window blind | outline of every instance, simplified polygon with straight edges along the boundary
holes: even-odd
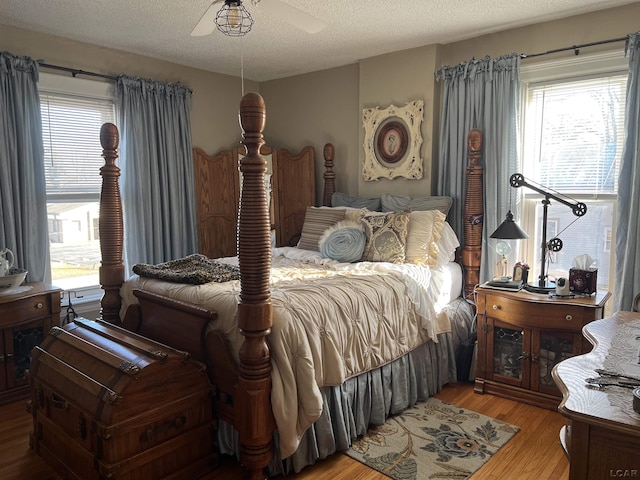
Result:
[[[529,85],[526,112],[524,166],[526,176],[545,186],[569,194],[614,194],[617,190],[617,182],[624,135],[624,113],[627,75],[616,74],[595,78],[586,78],[578,80],[549,82]]]
[[[101,156],[102,150],[99,140],[99,134],[102,123],[114,121],[114,105],[111,99],[92,98],[54,92],[40,91],[47,198],[50,201],[73,201],[98,200],[101,187],[101,178],[99,171],[104,162]]]

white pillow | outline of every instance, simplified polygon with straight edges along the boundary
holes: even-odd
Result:
[[[437,243],[440,239],[442,230],[445,223],[446,215],[438,210],[428,210],[424,211],[411,211],[406,247],[406,262],[418,264],[431,267],[435,267],[438,263],[439,251]]]
[[[435,262],[434,268],[439,268],[449,262],[455,261],[455,257],[456,249],[460,246],[460,242],[453,229],[448,222],[445,221],[440,235],[440,239],[435,243],[438,251],[437,259]]]

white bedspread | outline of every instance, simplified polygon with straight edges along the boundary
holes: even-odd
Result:
[[[272,404],[279,435],[282,458],[286,458],[294,452],[304,431],[320,416],[322,409],[321,386],[341,384],[348,378],[385,364],[405,354],[429,339],[436,341],[437,334],[451,330],[447,316],[438,314],[451,299],[450,272],[446,268],[440,271],[409,264],[402,265],[366,262],[343,264],[323,258],[315,252],[285,247],[274,250],[271,292],[273,311],[273,328],[268,340],[272,359]],[[232,347],[237,360],[242,338],[237,327],[237,305],[239,300],[240,282],[210,283],[198,286],[173,283],[133,276],[122,288],[123,310],[136,300],[132,293],[135,287],[217,311],[218,318],[210,328],[222,330]],[[230,258],[222,260],[233,264],[238,259]]]

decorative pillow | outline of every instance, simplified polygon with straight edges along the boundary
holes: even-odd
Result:
[[[298,244],[298,248],[315,251],[319,251],[318,241],[326,229],[338,222],[344,220],[345,216],[345,209],[340,209],[317,207],[307,207],[300,239]]]
[[[386,212],[410,210],[415,211],[438,210],[447,215],[452,205],[453,201],[451,197],[443,196],[433,196],[413,197],[405,195],[396,195],[382,194],[381,199],[382,212]]]
[[[343,207],[345,211],[345,221],[349,221],[359,223],[364,215],[370,212],[367,208],[361,208]]]
[[[365,208],[371,211],[381,211],[381,198],[368,198],[351,196],[343,193],[336,192],[333,193],[331,202],[333,207],[342,207]]]
[[[379,213],[371,212],[363,216],[362,221],[366,235],[367,243],[362,258],[363,261],[381,262],[404,263],[406,250],[406,240],[410,217],[410,212],[401,212]]]
[[[460,244],[459,240],[453,229],[448,222],[445,221],[441,232],[440,239],[435,243],[438,251],[437,260],[436,258],[434,268],[439,268],[449,262],[455,261],[455,253]]]
[[[410,220],[406,244],[406,261],[417,264],[431,267],[435,266],[438,256],[438,248],[437,243],[440,239],[446,217],[443,213],[438,210],[430,210],[426,211],[412,211],[410,215]]]
[[[358,221],[357,222],[344,220],[325,230],[319,241],[319,249],[323,257],[330,258],[339,262],[348,263],[359,261],[362,256],[366,243],[366,237],[362,223]]]

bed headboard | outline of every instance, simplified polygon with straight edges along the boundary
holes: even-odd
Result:
[[[199,248],[199,252],[210,258],[215,258],[235,256],[237,252],[237,242],[236,238],[240,189],[239,159],[245,154],[245,147],[229,150],[222,150],[214,155],[209,155],[203,150],[199,148],[193,148],[194,174],[194,184],[197,208],[197,217]],[[276,149],[263,145],[260,150],[261,155],[266,156],[269,170],[276,160],[277,154]],[[274,215],[270,211],[273,224]]]
[[[199,246],[199,252],[210,258],[232,256],[236,254],[237,211],[240,192],[237,162],[231,150],[224,150],[215,155],[211,156],[199,148],[193,148],[193,154],[195,178],[194,182],[197,208],[197,219]]]
[[[245,146],[230,150],[223,150],[212,157],[197,147],[193,149],[196,200],[198,217],[199,252],[211,258],[233,256],[237,255],[237,246],[236,235],[241,182],[238,167],[240,160],[246,153]],[[272,229],[276,246],[292,246],[296,244],[302,230],[306,208],[315,204],[315,152],[313,146],[305,146],[298,154],[285,149],[276,149],[262,144],[259,154],[267,160],[267,170],[265,174],[265,183]]]

